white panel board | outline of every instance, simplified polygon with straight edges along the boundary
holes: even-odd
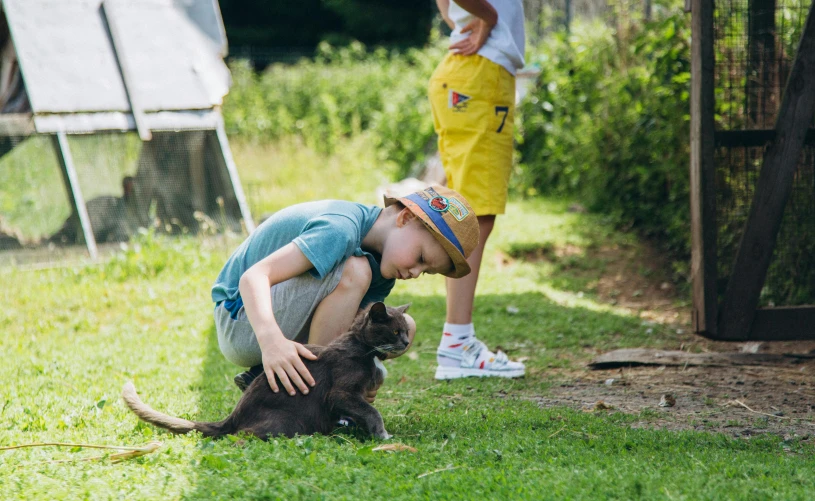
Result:
[[[37,133],[47,133],[64,132],[68,134],[84,134],[99,131],[126,131],[135,129],[136,125],[132,114],[119,112],[88,113],[37,115],[33,120]],[[218,112],[214,110],[192,110],[188,111],[164,111],[153,113],[146,113],[144,117],[146,127],[153,131],[204,130],[215,130],[218,124]],[[2,116],[0,116],[0,132],[3,126]]]
[[[120,58],[126,58],[133,71],[128,77],[128,90],[136,103],[146,111],[193,109],[206,109],[220,104],[228,89],[229,73],[221,58],[214,52],[212,42],[190,18],[170,0],[105,0],[105,7],[108,17],[113,17],[117,27],[117,47]]]
[[[34,112],[130,111],[121,77],[104,21],[100,13],[101,0],[2,0],[17,53],[30,102]]]
[[[212,43],[214,53],[222,58],[226,57],[228,53],[228,49],[227,40],[222,18],[217,0],[174,0],[175,5],[185,13],[199,28],[203,33]]]
[[[127,112],[131,110],[101,4],[103,0],[2,0],[14,42],[32,108],[35,114],[108,111]],[[117,56],[127,59],[128,66],[133,69],[127,89],[143,111],[209,109],[221,103],[230,83],[229,73],[221,58],[226,42],[216,36],[220,21],[220,12],[206,13],[207,8],[218,9],[215,0],[106,0],[106,16],[113,16],[123,40]],[[196,1],[195,6],[186,5],[191,1]]]

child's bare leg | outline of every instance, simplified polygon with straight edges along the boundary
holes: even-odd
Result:
[[[334,291],[323,299],[317,307],[313,316],[309,332],[308,344],[326,345],[338,337],[350,327],[358,311],[360,303],[368,289],[372,278],[372,273],[367,258],[352,256],[345,263],[340,280]]]
[[[494,353],[476,338],[472,318],[474,297],[486,242],[494,226],[495,216],[478,216],[480,232],[479,244],[467,260],[471,268],[471,274],[459,279],[447,279],[447,315],[442,338],[437,353],[437,361],[439,365],[436,372],[436,379],[450,379],[471,376],[485,376],[518,377],[523,375],[525,369],[522,363],[510,361],[503,352]]]
[[[472,322],[472,317],[474,297],[484,250],[486,242],[495,224],[495,215],[490,215],[478,216],[480,234],[479,243],[467,260],[471,268],[471,272],[464,277],[457,279],[446,278],[447,296],[447,309],[446,322],[454,324],[468,324]]]

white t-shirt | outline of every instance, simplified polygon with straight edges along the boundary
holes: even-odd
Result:
[[[522,0],[486,0],[494,7],[498,14],[498,21],[484,45],[478,52],[478,54],[505,68],[514,75],[524,64],[525,43],[524,38],[524,16]],[[470,33],[461,34],[461,30],[475,17],[451,0],[448,13],[449,18],[455,23],[455,27],[450,36],[451,43],[455,43],[467,37]]]

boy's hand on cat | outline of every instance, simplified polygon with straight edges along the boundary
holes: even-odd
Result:
[[[283,338],[261,347],[263,366],[271,388],[276,394],[279,390],[275,375],[279,379],[281,384],[290,395],[296,395],[295,386],[304,394],[309,394],[309,386],[314,386],[315,382],[305,365],[301,357],[316,361],[317,357],[302,344]]]
[[[376,397],[379,387],[367,391],[364,398],[369,404],[373,403]]]

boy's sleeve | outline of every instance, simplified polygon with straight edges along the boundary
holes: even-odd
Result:
[[[315,268],[309,271],[315,278],[322,279],[340,263],[351,256],[357,245],[359,231],[352,221],[345,216],[328,214],[311,219],[305,226],[300,234],[293,241]]]

